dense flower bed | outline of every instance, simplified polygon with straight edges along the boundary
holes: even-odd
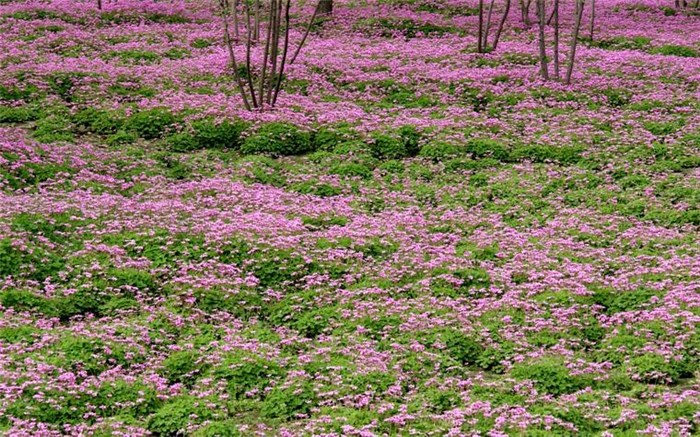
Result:
[[[598,23],[593,41],[583,41],[572,87],[539,81],[534,29],[524,29],[514,9],[498,51],[476,55],[474,1],[336,3],[334,17],[317,25],[298,61],[290,67],[278,108],[260,113],[245,112],[229,74],[220,23],[209,2],[106,1],[100,13],[90,1],[0,1],[0,432],[9,435],[533,435],[691,435],[700,432],[700,58],[700,17],[670,10],[666,1],[597,0]],[[296,8],[293,40],[299,41],[311,3]],[[567,23],[573,6],[564,4]]]

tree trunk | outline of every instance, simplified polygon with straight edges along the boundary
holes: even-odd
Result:
[[[333,9],[333,0],[320,0],[319,5],[319,10],[318,14],[321,15],[332,15]]]
[[[97,0],[97,6],[99,10],[102,10],[102,0]]]
[[[539,47],[540,73],[544,81],[550,80],[549,79],[548,67],[546,53],[545,35],[546,15],[544,0],[537,0],[536,4],[539,27]]]
[[[494,38],[493,45],[493,50],[496,50],[506,21],[508,16],[511,4],[511,0],[506,0],[505,10],[501,19]]]
[[[483,41],[482,46],[484,51],[488,51],[488,39],[490,31],[492,19],[492,16],[495,0],[491,0],[489,5],[487,17],[485,27],[483,34]]]
[[[553,48],[554,68],[554,75],[556,80],[560,80],[560,72],[559,49],[559,0],[554,0],[554,9],[553,13],[554,29],[554,44]]]
[[[594,39],[595,15],[595,0],[591,0],[591,13],[589,25],[589,38],[592,43]]]
[[[531,3],[531,0],[520,0],[521,13],[521,17],[523,24],[525,28],[530,28],[530,24],[529,11]]]
[[[483,29],[484,19],[483,12],[484,0],[479,0],[478,9],[478,23],[477,46],[477,53],[483,53]]]
[[[584,6],[584,0],[577,0],[576,7],[576,13],[574,26],[573,30],[570,50],[568,62],[567,71],[565,82],[566,86],[570,84],[573,71],[579,34],[582,18]]]

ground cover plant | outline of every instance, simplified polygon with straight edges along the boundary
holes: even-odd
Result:
[[[178,436],[317,436],[470,435],[690,436],[700,433],[700,25],[696,3],[653,0],[597,0],[584,1],[573,69],[567,85],[568,51],[582,2],[564,2],[541,2],[533,5],[454,0],[335,0],[331,6],[297,2],[274,2],[278,54],[255,37],[255,25],[268,26],[267,16],[255,17],[255,1],[231,12],[241,2],[126,0],[0,0],[0,435]],[[561,39],[560,76],[554,74],[554,35]],[[273,97],[248,111],[241,96]],[[263,73],[266,55],[286,63]],[[238,64],[233,72],[227,38]]]

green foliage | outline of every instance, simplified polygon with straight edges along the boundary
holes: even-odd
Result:
[[[192,425],[217,418],[217,411],[209,407],[207,399],[199,399],[192,396],[181,396],[171,400],[163,406],[154,414],[148,418],[147,425],[147,429],[154,434],[161,436],[171,436],[184,435],[188,433],[188,428]]]
[[[509,154],[508,149],[499,142],[494,140],[483,138],[475,138],[467,141],[464,150],[475,158],[481,158],[490,157],[500,161],[508,160]]]
[[[519,363],[513,366],[511,373],[515,378],[523,380],[530,380],[534,382],[536,388],[540,391],[557,396],[564,394],[572,393],[592,385],[592,377],[587,377],[583,375],[576,376],[572,375],[562,361],[552,357],[544,357],[534,361]]]
[[[135,113],[128,117],[125,123],[125,129],[136,132],[139,136],[147,140],[156,139],[162,136],[168,129],[172,129],[179,119],[167,109],[161,108],[155,108],[153,109],[140,111]]]
[[[588,42],[593,47],[611,50],[645,50],[649,48],[651,42],[650,38],[641,36],[631,37],[617,36],[619,37],[603,38],[596,39],[593,41],[587,40],[584,38],[581,39]]]
[[[23,123],[36,120],[39,118],[39,113],[35,109],[22,106],[18,107],[0,106],[0,123]]]
[[[343,125],[339,125],[337,126],[324,126],[320,128],[314,133],[313,138],[314,145],[317,150],[330,151],[334,150],[339,145],[351,141],[358,140],[359,136],[351,127]]]
[[[647,353],[643,355],[634,357],[630,361],[630,367],[633,374],[633,378],[645,383],[654,384],[669,384],[678,383],[681,378],[692,377],[695,366],[685,359],[679,360],[672,358],[666,358],[659,354],[651,353]]]
[[[406,125],[398,129],[396,133],[389,133],[375,132],[371,134],[371,138],[370,149],[374,157],[380,159],[399,159],[416,156],[420,150],[420,145],[421,135],[414,126]]]
[[[446,344],[447,350],[450,356],[463,365],[472,365],[476,364],[478,359],[483,352],[484,347],[471,337],[457,330],[451,330],[444,333],[441,340]]]
[[[303,131],[299,128],[291,124],[274,122],[266,124],[261,127],[244,141],[241,150],[244,154],[268,154],[274,156],[300,155],[314,150],[314,146],[312,142],[310,133]]]
[[[34,138],[43,143],[66,142],[70,142],[74,140],[70,119],[62,115],[56,114],[37,120],[33,135]]]
[[[122,130],[118,130],[115,134],[109,136],[106,140],[107,144],[112,147],[120,146],[121,145],[132,144],[137,141],[138,137],[133,133]]]
[[[238,149],[242,142],[241,135],[248,126],[245,122],[237,120],[224,120],[218,123],[213,120],[207,119],[203,119],[193,122],[193,128],[194,136],[200,148],[213,149],[213,148],[232,149]]]
[[[260,411],[263,417],[285,421],[288,421],[294,418],[299,414],[308,415],[317,402],[317,398],[312,386],[308,383],[302,383],[302,384],[284,388],[276,387],[266,397]]]
[[[608,105],[614,107],[622,107],[627,105],[631,102],[632,96],[632,92],[628,90],[624,89],[616,88],[608,88],[601,91],[602,95],[606,97]]]
[[[50,300],[44,297],[27,290],[10,289],[0,293],[0,304],[6,308],[12,308],[16,311],[36,311],[50,316],[55,311]]]
[[[236,399],[244,398],[247,392],[254,390],[261,390],[268,386],[271,382],[283,375],[281,367],[276,363],[260,357],[249,355],[235,354],[227,357],[218,366],[213,369],[213,376],[218,379],[226,380],[228,393]]]
[[[184,350],[171,353],[163,362],[163,376],[167,378],[170,383],[182,383],[188,386],[194,383],[197,378],[207,367],[206,363],[201,362],[200,354],[196,351],[192,350]]]
[[[430,142],[421,148],[420,152],[420,156],[431,159],[434,161],[444,161],[464,155],[466,151],[464,148],[454,144],[445,142]]]
[[[96,134],[105,135],[115,134],[123,126],[123,121],[119,115],[114,112],[100,110],[90,107],[78,111],[74,116],[72,120],[75,125],[85,130]]]
[[[42,282],[49,277],[54,277],[64,268],[65,264],[64,259],[54,253],[46,251],[40,247],[33,247],[29,250],[17,247],[13,245],[11,239],[2,239],[0,242],[0,276],[11,276],[19,278],[23,277],[37,281]]]
[[[697,49],[688,46],[678,45],[672,45],[670,44],[661,46],[652,50],[652,54],[653,53],[669,56],[690,57],[692,58],[700,56],[700,54]]]

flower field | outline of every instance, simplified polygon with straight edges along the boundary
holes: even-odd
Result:
[[[514,2],[497,49],[477,54],[478,6],[476,0],[335,0],[333,15],[316,19],[298,59],[287,67],[276,107],[246,112],[232,74],[216,1],[105,0],[100,10],[92,0],[0,0],[0,435],[15,436],[446,436],[692,436],[700,430],[700,11],[661,0],[597,0],[593,39],[590,35],[588,2],[571,85],[540,79],[536,24],[525,25]],[[316,4],[292,3],[289,39],[297,45]],[[574,2],[561,2],[562,42],[569,43]],[[245,59],[246,46],[234,40],[234,55]],[[256,46],[251,59],[263,62]]]

